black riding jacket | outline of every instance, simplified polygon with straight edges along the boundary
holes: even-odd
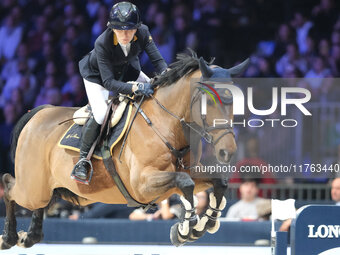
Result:
[[[132,84],[126,83],[128,81],[135,81],[138,77],[141,69],[138,55],[145,50],[149,57],[157,72],[160,73],[166,69],[167,65],[156,46],[146,25],[141,25],[137,30],[136,34],[131,42],[130,51],[126,57],[117,40],[117,38],[112,29],[107,29],[96,39],[94,49],[85,56],[79,63],[80,74],[85,79],[103,86],[110,91],[113,91],[117,93],[128,94],[132,94]]]

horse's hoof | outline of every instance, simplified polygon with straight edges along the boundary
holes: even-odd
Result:
[[[187,240],[181,237],[181,235],[179,233],[178,228],[180,223],[178,221],[176,224],[171,227],[170,234],[170,239],[172,244],[177,247],[184,245]]]
[[[27,237],[27,232],[25,232],[21,230],[21,231],[18,232],[18,234],[19,240],[18,238],[17,246],[18,246],[22,248],[26,248],[25,243],[25,241]]]
[[[206,232],[205,230],[201,231],[197,231],[194,229],[193,229],[190,236],[188,241],[191,242],[193,242],[197,240],[203,236]]]
[[[11,246],[5,242],[4,243],[3,237],[1,234],[0,239],[0,250],[5,250],[10,248],[13,246]]]
[[[211,233],[209,234],[214,234],[215,233],[219,230],[220,226],[220,222],[221,221],[217,220],[214,226],[208,229],[207,228],[207,232]]]

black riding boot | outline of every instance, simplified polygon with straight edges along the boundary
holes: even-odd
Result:
[[[98,137],[101,125],[97,123],[93,117],[87,121],[87,122],[84,127],[84,128],[81,139],[80,153],[80,157],[78,163],[77,163],[75,168],[74,175],[75,177],[81,180],[86,180],[87,176],[87,168],[89,164],[84,160],[87,156],[96,138]]]

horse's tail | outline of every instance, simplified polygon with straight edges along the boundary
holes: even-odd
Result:
[[[19,119],[12,132],[11,137],[11,144],[10,153],[12,162],[14,163],[16,150],[18,139],[22,130],[24,127],[33,116],[39,111],[47,107],[50,107],[50,105],[41,105],[31,110],[25,114]]]

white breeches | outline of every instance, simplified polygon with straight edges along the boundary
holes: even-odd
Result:
[[[86,92],[88,99],[89,102],[91,106],[95,121],[99,124],[103,124],[107,108],[107,101],[109,97],[109,91],[101,85],[91,82],[87,80],[83,79],[84,81]],[[141,71],[137,80],[136,81],[144,83],[150,82],[150,78]]]

